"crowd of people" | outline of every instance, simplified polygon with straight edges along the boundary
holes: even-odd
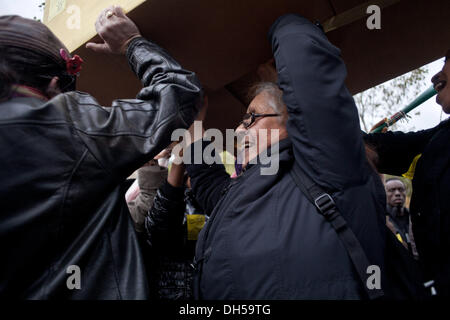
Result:
[[[450,126],[447,120],[432,129],[412,133],[392,132],[368,134],[361,131],[355,102],[345,85],[346,69],[338,48],[331,44],[320,26],[295,13],[279,17],[268,31],[274,59],[259,67],[260,83],[255,84],[249,93],[252,99],[235,132],[245,139],[236,145],[236,163],[234,172],[228,172],[222,162],[208,163],[195,161],[196,151],[212,150],[213,157],[221,152],[210,139],[171,141],[172,132],[181,128],[192,134],[194,120],[203,121],[209,105],[196,74],[183,68],[164,50],[141,35],[138,28],[119,6],[105,8],[97,19],[96,28],[102,43],[87,43],[87,48],[102,54],[123,54],[143,86],[135,99],[116,99],[110,107],[101,106],[90,94],[75,91],[76,77],[83,59],[71,57],[63,43],[42,23],[17,16],[0,16],[0,226],[0,246],[4,261],[0,266],[0,297],[26,299],[204,299],[208,300],[253,299],[423,299],[450,296],[450,203],[446,195],[450,180]],[[444,67],[432,80],[443,112],[450,113],[450,87],[446,85],[450,74],[450,49]],[[406,185],[402,177],[383,180],[382,174],[401,176],[419,155],[413,178],[411,205],[406,207]],[[266,166],[262,153],[277,156],[278,170],[272,174],[262,174],[260,170]],[[80,269],[78,288],[69,287],[70,265]],[[174,152],[176,145],[185,142],[181,153]],[[133,181],[128,177],[137,170],[137,179]]]

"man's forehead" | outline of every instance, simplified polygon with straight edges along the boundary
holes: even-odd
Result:
[[[399,180],[395,179],[393,180],[389,180],[385,183],[387,188],[388,184],[390,186],[403,186],[403,187],[405,186],[403,182]]]

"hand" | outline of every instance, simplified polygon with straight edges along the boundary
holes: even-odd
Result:
[[[179,187],[183,186],[185,168],[184,164],[180,164],[172,163],[168,176],[167,181],[171,186],[175,187]]]
[[[369,133],[371,132],[380,126],[384,124],[387,120],[387,118],[385,118],[383,119],[378,122],[370,129]],[[384,127],[381,131],[381,133],[386,133],[388,131],[388,127]]]
[[[179,141],[175,141],[172,152],[175,158],[172,164],[179,165],[183,164],[183,155],[185,150],[193,143],[198,140],[202,139],[205,131],[203,126],[203,122],[206,116],[206,113],[209,105],[207,96],[205,96],[200,111],[197,116],[193,124],[185,132],[183,137],[181,137]],[[200,122],[200,130],[198,130],[198,122]],[[195,130],[196,126],[197,123],[197,130]]]
[[[117,6],[110,6],[101,12],[95,24],[97,32],[102,39],[104,43],[94,43],[90,42],[86,44],[86,48],[90,49],[96,52],[111,54],[125,54],[129,43],[133,39],[141,36],[139,30],[133,21],[126,16],[121,7]]]

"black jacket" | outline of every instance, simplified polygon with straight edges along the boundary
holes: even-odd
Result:
[[[289,114],[287,127],[290,138],[280,141],[280,169],[276,175],[261,175],[262,164],[251,165],[237,179],[229,179],[221,165],[187,165],[194,193],[207,214],[212,210],[212,215],[200,234],[196,252],[198,286],[196,296],[205,299],[360,299],[366,296],[348,255],[336,232],[298,188],[289,173],[295,160],[315,181],[332,194],[340,211],[344,215],[363,247],[371,263],[384,269],[384,221],[385,195],[381,182],[366,160],[363,142],[360,132],[357,110],[352,97],[345,87],[346,70],[338,49],[331,44],[321,30],[304,18],[294,15],[285,15],[272,26],[270,36],[280,83]]]
[[[124,202],[124,193],[119,186],[131,173],[169,144],[172,131],[178,128],[187,128],[194,120],[201,98],[201,87],[194,73],[185,70],[159,47],[142,38],[132,40],[127,52],[127,57],[133,70],[141,80],[144,87],[135,99],[114,101],[111,108],[102,108],[89,94],[78,92],[61,94],[47,102],[32,98],[15,98],[0,104],[0,227],[0,243],[2,258],[0,266],[0,297],[35,299],[144,299],[148,297],[147,280],[135,232]],[[70,265],[78,265],[81,271],[81,290],[69,290],[65,283],[70,275],[66,271]]]
[[[435,280],[438,294],[445,296],[450,296],[450,162],[450,121],[446,120],[436,127],[431,129],[411,133],[393,132],[366,135],[365,140],[375,148],[379,156],[378,168],[380,172],[395,175],[401,175],[407,171],[415,156],[422,154],[417,163],[413,180],[413,190],[410,208],[414,236],[421,263],[425,273],[425,280]]]
[[[193,237],[188,235],[190,224],[187,220],[190,214],[202,215],[202,212],[192,197],[189,189],[182,187],[173,187],[166,181],[158,190],[151,207],[145,220],[145,239],[148,245],[145,249],[149,264],[149,280],[151,297],[158,299],[173,300],[188,300],[192,298],[192,285],[193,269],[191,265],[193,261],[196,241]]]

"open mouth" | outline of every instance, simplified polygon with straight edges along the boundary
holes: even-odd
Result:
[[[438,92],[445,88],[447,83],[445,80],[441,80],[434,85],[434,90],[435,88],[436,92]]]

